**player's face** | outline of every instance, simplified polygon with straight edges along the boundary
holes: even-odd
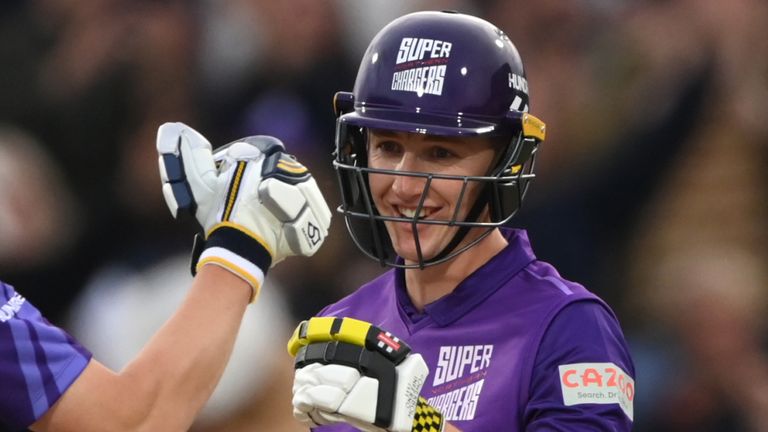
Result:
[[[369,168],[459,176],[486,176],[497,153],[491,139],[478,137],[447,137],[400,132],[371,130],[369,134],[368,156]],[[384,216],[413,218],[424,193],[427,181],[425,177],[371,173],[369,179],[371,193],[378,212]],[[462,201],[458,201],[464,182],[456,179],[433,179],[427,189],[419,219],[430,220],[451,220],[464,221],[483,186],[477,182],[468,182]],[[433,258],[447,246],[459,227],[433,224],[417,224],[418,239],[424,261]],[[387,221],[385,225],[397,253],[409,263],[419,261],[412,223]],[[465,241],[473,239],[475,233],[470,232]],[[487,218],[487,208],[480,217]]]

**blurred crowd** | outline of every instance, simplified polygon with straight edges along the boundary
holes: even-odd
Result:
[[[110,366],[121,367],[172,311],[189,279],[187,263],[194,223],[174,223],[164,205],[156,166],[155,131],[165,121],[182,121],[201,131],[217,146],[247,135],[276,135],[314,173],[332,208],[340,202],[331,162],[335,124],[330,101],[337,90],[351,90],[360,58],[371,37],[391,19],[414,10],[454,9],[487,18],[507,33],[523,55],[531,93],[531,111],[548,124],[548,135],[537,160],[537,179],[514,226],[528,229],[537,255],[606,299],[619,315],[637,366],[636,431],[768,431],[768,36],[768,4],[763,0],[580,0],[330,1],[302,0],[4,0],[0,6],[0,277],[13,285],[54,322],[70,330]],[[300,430],[290,417],[291,364],[283,346],[295,324],[383,270],[360,255],[346,234],[342,218],[335,217],[329,240],[313,259],[291,258],[271,271],[265,296],[246,318],[232,362],[219,389],[194,427],[194,431]]]

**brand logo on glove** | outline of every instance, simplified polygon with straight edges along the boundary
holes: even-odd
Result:
[[[317,245],[321,241],[322,237],[319,228],[315,226],[309,221],[305,230],[305,234],[313,247]]]
[[[388,332],[382,332],[377,335],[377,339],[379,340],[379,347],[383,349],[385,344],[387,346],[386,351],[391,353],[391,352],[399,350],[401,346],[399,342],[399,339]]]

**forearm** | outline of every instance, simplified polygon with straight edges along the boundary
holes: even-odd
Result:
[[[159,331],[135,360],[128,364],[119,377],[132,384],[136,392],[147,401],[140,408],[147,414],[146,420],[154,425],[161,425],[168,421],[186,430],[196,414],[209,397],[218,382],[230,356],[244,312],[252,289],[242,280],[216,265],[207,265],[202,267],[182,307]]]
[[[252,288],[241,279],[214,265],[207,265],[202,267],[181,307],[155,335],[133,361],[117,375],[94,361],[52,409],[35,425],[34,430],[133,430],[166,430],[171,431],[188,429],[197,413],[213,391],[230,356],[241,320],[249,299]],[[136,320],[142,319],[138,310]]]

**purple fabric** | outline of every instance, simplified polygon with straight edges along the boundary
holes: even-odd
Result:
[[[416,312],[405,290],[403,270],[399,269],[387,272],[349,296],[323,310],[319,315],[355,318],[368,321],[397,335],[423,356],[431,370],[421,394],[445,414],[448,420],[463,431],[608,430],[631,430],[631,420],[618,403],[586,403],[564,404],[564,382],[570,386],[582,383],[569,374],[563,381],[563,370],[583,368],[582,363],[606,365],[611,364],[633,379],[635,370],[617,320],[606,304],[579,284],[562,279],[552,265],[536,260],[524,230],[504,230],[509,246],[460,284],[454,292],[426,306],[422,315]],[[356,430],[344,424],[316,428],[323,432]],[[573,390],[584,390],[587,400],[595,394],[587,373],[586,387]]]
[[[37,309],[16,292],[11,286],[0,282],[0,356],[0,381],[2,388],[0,395],[0,420],[7,427],[13,429],[23,429],[41,417],[62,395],[84,370],[91,358],[91,354],[64,331],[46,321]]]

